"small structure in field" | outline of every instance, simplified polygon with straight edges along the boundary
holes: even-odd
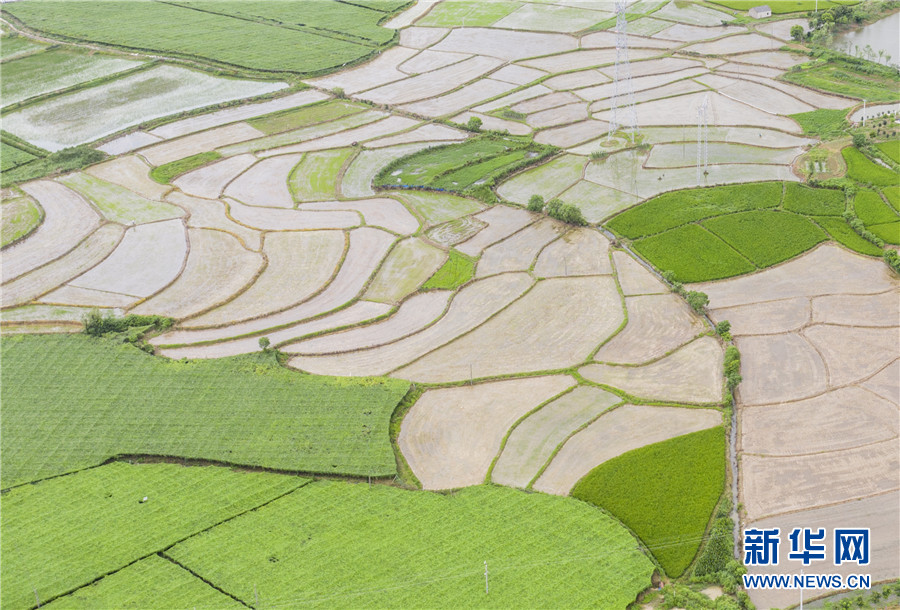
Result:
[[[760,6],[754,7],[749,10],[749,15],[753,18],[758,19],[770,17],[772,16],[772,12],[771,8],[767,5],[762,5]]]

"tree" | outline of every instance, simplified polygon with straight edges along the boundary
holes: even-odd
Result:
[[[855,133],[852,137],[853,145],[858,149],[864,147],[866,144],[866,139],[865,134],[861,133]]]
[[[796,25],[791,28],[790,32],[792,39],[798,42],[802,40],[804,32],[804,27],[800,25]]]
[[[696,291],[688,291],[686,295],[686,299],[691,308],[698,313],[702,313],[704,308],[708,305],[709,301],[708,295],[702,292]]]
[[[468,119],[466,125],[466,129],[473,132],[477,132],[480,131],[482,125],[482,121],[479,117],[473,116]]]
[[[267,352],[270,346],[270,341],[268,337],[261,337],[258,341],[258,345],[263,352]]]
[[[534,212],[541,212],[544,207],[544,200],[542,196],[538,194],[533,194],[530,198],[527,205],[527,209]]]

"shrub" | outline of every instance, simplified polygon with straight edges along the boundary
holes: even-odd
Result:
[[[790,31],[791,37],[793,40],[798,42],[802,40],[804,34],[804,30],[803,26],[799,25],[794,25]]]
[[[552,217],[556,218],[560,215],[562,206],[564,205],[562,201],[558,198],[554,198],[547,202],[546,209],[547,213]]]
[[[269,337],[260,337],[258,341],[258,345],[263,352],[267,352],[271,344]]]
[[[331,92],[336,98],[341,99],[345,99],[346,95],[344,89],[340,87],[335,87],[331,89]]]
[[[702,313],[705,307],[708,305],[709,301],[708,295],[702,292],[696,291],[688,291],[686,295],[686,300],[693,310],[698,313]]]
[[[888,265],[896,274],[900,275],[900,255],[897,251],[892,249],[884,250],[883,258]]]
[[[544,199],[540,194],[535,194],[530,197],[527,205],[527,209],[534,212],[541,212],[544,207]]]
[[[866,136],[862,133],[855,133],[852,137],[853,146],[857,148],[863,148],[866,144]]]
[[[742,380],[740,373],[740,354],[737,348],[733,344],[726,347],[724,358],[724,375],[726,380],[726,384],[729,390],[733,391]]]
[[[732,337],[731,338],[730,330],[731,326],[729,320],[724,320],[715,325],[717,326],[715,328],[717,334],[721,337],[727,341],[730,341]]]
[[[734,523],[731,518],[726,516],[717,518],[710,531],[706,547],[695,565],[693,572],[695,576],[711,575],[725,569],[727,565],[733,558],[734,545],[733,538]]]
[[[92,309],[83,316],[84,334],[97,337],[110,333],[123,333],[135,328],[146,330],[150,327],[160,330],[165,330],[173,324],[174,319],[154,315],[146,316],[130,314],[123,317],[115,317],[110,313],[104,316],[96,309]]]
[[[480,132],[482,125],[482,120],[478,117],[473,116],[468,119],[466,125],[466,129],[473,132]]]

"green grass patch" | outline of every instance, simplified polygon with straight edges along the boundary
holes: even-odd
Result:
[[[4,494],[1,523],[4,585],[0,597],[4,608],[27,608],[35,605],[35,591],[42,602],[90,582],[103,575],[229,518],[259,506],[306,483],[306,479],[266,473],[239,473],[223,468],[186,467],[169,464],[128,465],[122,462],[14,489]],[[85,419],[81,425],[90,425],[98,419]],[[117,606],[111,601],[102,607]]]
[[[279,112],[246,121],[253,127],[269,135],[309,126],[319,123],[337,119],[364,111],[367,107],[340,100],[333,100]]]
[[[854,147],[845,147],[841,152],[848,166],[847,176],[862,183],[880,186],[896,186],[900,177],[897,172],[875,163]]]
[[[168,455],[295,471],[359,475],[391,476],[397,468],[387,432],[391,413],[410,385],[406,381],[377,378],[334,378],[299,374],[277,365],[273,355],[260,353],[218,360],[173,361],[148,355],[132,346],[80,335],[5,337],[2,342],[0,462],[4,487],[91,466],[117,454]]]
[[[829,53],[807,64],[802,64],[781,76],[782,80],[809,87],[858,99],[865,99],[871,102],[896,100],[900,77],[894,69],[872,62],[835,53]]]
[[[31,233],[40,223],[42,219],[41,209],[30,199],[26,197],[16,197],[3,200],[0,228],[0,246],[5,246],[18,240]]]
[[[78,610],[92,608],[211,608],[240,609],[245,608],[226,594],[220,592],[176,564],[158,555],[152,555],[113,573],[90,585],[80,588],[41,607],[48,610]]]
[[[604,508],[618,518],[641,538],[660,563],[670,577],[676,577],[682,574],[696,555],[711,515],[722,492],[725,480],[725,437],[723,428],[716,427],[636,449],[602,464],[585,476],[573,489],[572,496]]]
[[[38,157],[30,153],[4,141],[0,141],[0,171],[5,172],[9,170],[32,161]]]
[[[683,190],[664,193],[622,213],[611,220],[607,226],[622,235],[632,239],[651,235],[695,221],[727,213],[777,207],[781,203],[782,187],[781,182],[769,182]]]
[[[80,193],[96,205],[106,219],[123,224],[154,222],[160,220],[179,218],[185,214],[183,210],[171,204],[147,199],[123,187],[84,173],[71,173],[60,178],[60,182]]]
[[[168,184],[174,179],[183,174],[222,158],[222,154],[214,150],[193,155],[185,158],[170,162],[154,168],[150,172],[150,178],[161,184]]]
[[[832,238],[850,249],[865,255],[877,256],[881,256],[882,250],[872,243],[858,235],[842,218],[828,217],[814,217],[813,220],[829,233]]]
[[[755,267],[721,239],[697,224],[688,224],[659,234],[637,240],[633,244],[634,249],[658,269],[673,272],[679,282],[697,282],[725,278],[753,271]]]
[[[95,42],[154,53],[162,53],[209,62],[217,66],[236,67],[262,72],[289,72],[308,75],[332,70],[372,55],[392,42],[396,32],[382,28],[378,24],[387,19],[390,13],[345,2],[274,2],[252,1],[186,2],[179,4],[114,0],[101,3],[81,2],[74,4],[60,0],[49,0],[28,6],[4,6],[3,10],[36,30],[67,39]]]
[[[886,204],[878,194],[872,191],[860,190],[854,198],[853,205],[857,217],[867,225],[873,225],[891,222],[900,219],[896,211]]]
[[[767,4],[771,9],[773,14],[783,14],[797,12],[804,12],[816,10],[816,0],[778,0]],[[749,9],[759,5],[758,0],[709,0],[714,4],[735,10],[745,11],[749,11]],[[841,5],[850,5],[857,4],[859,0],[819,0],[818,5],[818,10],[824,10],[831,7]]]
[[[475,262],[455,250],[451,250],[448,259],[422,286],[422,290],[440,289],[453,290],[466,283],[474,277],[475,269]]]
[[[353,148],[338,149],[310,152],[306,154],[292,171],[288,179],[288,185],[294,200],[300,202],[332,199],[336,197],[337,180],[342,166],[349,157],[354,152]]]
[[[782,211],[759,210],[725,215],[703,221],[705,227],[719,237],[760,268],[767,267],[789,259],[808,250],[828,238],[824,231],[806,217]]]
[[[432,225],[441,224],[479,211],[482,206],[473,200],[448,194],[424,191],[405,190],[393,194],[412,207],[425,219],[427,224]]]
[[[492,486],[470,487],[449,495],[337,481],[318,481],[269,504],[171,548],[168,555],[250,605],[258,594],[261,606],[394,607],[576,607],[625,608],[649,584],[654,565],[638,550],[637,541],[614,519],[578,500]],[[490,573],[490,596],[485,595],[484,561]]]
[[[789,115],[789,117],[795,120],[801,127],[804,133],[810,135],[826,139],[840,137],[850,125],[846,122],[847,109],[818,109],[813,111]]]
[[[483,188],[492,188],[496,181],[523,167],[539,162],[554,152],[553,148],[535,143],[526,138],[486,136],[469,139],[464,142],[438,146],[426,149],[396,160],[384,167],[375,177],[374,184],[377,188],[418,187],[464,193]]]
[[[880,142],[875,145],[878,149],[880,151],[895,163],[900,164],[900,140],[889,140],[891,141]]]
[[[522,6],[520,2],[472,2],[468,0],[450,0],[436,5],[422,18],[416,22],[416,26],[449,27],[459,26],[472,27],[480,27],[489,26]]]
[[[796,183],[790,182],[785,185],[785,191],[783,207],[787,210],[801,214],[827,216],[839,216],[845,211],[845,196],[843,191],[834,189],[815,189]]]
[[[0,181],[0,187],[6,187],[13,184],[43,177],[53,174],[76,170],[99,162],[107,158],[106,153],[92,148],[86,145],[65,149],[52,153],[43,158],[34,160],[28,163],[3,172]]]
[[[900,186],[891,186],[889,187],[883,187],[882,192],[885,197],[894,210],[900,212]]]
[[[872,225],[868,225],[867,229],[880,238],[886,243],[896,245],[900,245],[900,220],[886,223]]]

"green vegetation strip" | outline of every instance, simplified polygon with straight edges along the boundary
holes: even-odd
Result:
[[[900,140],[895,140],[897,139],[879,143],[875,145],[880,151],[895,163],[900,164]]]
[[[0,180],[0,187],[5,188],[12,184],[40,178],[49,175],[83,168],[101,161],[107,158],[107,154],[84,145],[76,147],[64,149],[50,154],[44,158],[35,160],[7,171],[3,171]]]
[[[154,53],[159,52],[262,72],[289,72],[308,75],[326,72],[371,56],[392,42],[396,34],[377,25],[405,3],[391,2],[383,5],[383,12],[377,4],[365,7],[346,2],[284,2],[242,1],[165,3],[112,0],[100,3],[48,0],[27,6],[3,5],[4,16],[11,15],[31,28],[63,39],[95,42]]]
[[[854,5],[860,0],[846,0],[842,1],[830,0],[820,0],[818,3],[814,0],[779,0],[768,4],[771,8],[773,14],[780,14],[811,11],[816,9],[820,10],[824,10],[831,7],[844,4]],[[714,4],[735,10],[744,11],[759,5],[758,0],[709,0]]]
[[[844,134],[844,130],[849,126],[846,120],[847,110],[843,109],[836,110],[832,109],[818,109],[813,111],[789,115],[789,117],[795,120],[801,127],[805,135],[806,134],[828,139],[838,137]]]
[[[841,218],[828,217],[814,217],[813,220],[819,224],[834,240],[850,249],[865,255],[878,256],[882,255],[882,249],[862,237],[858,234]]]
[[[211,460],[283,470],[354,475],[391,476],[397,471],[388,431],[391,413],[410,385],[405,381],[373,378],[337,378],[303,375],[280,367],[271,353],[208,361],[173,361],[148,355],[133,347],[82,335],[5,337],[2,343],[0,461],[4,487],[84,468],[118,454],[147,454]]]
[[[725,479],[725,437],[723,428],[716,427],[636,449],[598,466],[581,480],[572,491],[573,496],[604,508],[618,518],[641,538],[670,576],[677,577],[689,566],[698,550],[711,515],[723,490]]]
[[[577,500],[490,486],[467,488],[450,495],[335,481],[320,481],[173,547],[167,554],[196,573],[250,605],[278,607],[555,607],[625,608],[650,582],[653,565],[639,550],[637,541],[612,518]],[[484,561],[489,570],[490,594],[485,596]]]
[[[169,184],[172,180],[181,175],[190,171],[217,160],[222,157],[221,153],[214,151],[208,151],[170,162],[152,169],[149,175],[156,182],[162,184]]]
[[[467,282],[474,276],[475,268],[475,262],[455,250],[451,250],[447,261],[422,286],[423,290],[439,289],[454,290]]]
[[[4,494],[0,527],[4,581],[0,601],[4,608],[28,608],[35,605],[35,595],[41,603],[70,591],[225,520],[262,505],[305,484],[307,479],[266,473],[237,473],[224,468],[185,467],[171,464],[130,465],[125,463],[113,463],[105,466],[15,489]],[[100,607],[116,607],[113,599]],[[89,428],[92,420],[84,419],[81,425]]]
[[[856,148],[852,147],[845,147],[841,152],[847,164],[848,169],[847,176],[861,183],[882,186],[895,186],[898,182],[898,176],[897,172],[877,164],[872,161]]]
[[[2,224],[0,224],[0,246],[5,246],[18,240],[31,233],[40,223],[42,219],[41,209],[31,200],[25,197],[18,197],[2,201]]]
[[[363,105],[350,103],[345,101],[335,100],[315,104],[299,108],[282,111],[246,121],[253,127],[269,135],[337,119],[361,112],[367,108]]]
[[[18,166],[23,165],[37,158],[36,156],[4,141],[0,141],[0,171],[5,172]]]

